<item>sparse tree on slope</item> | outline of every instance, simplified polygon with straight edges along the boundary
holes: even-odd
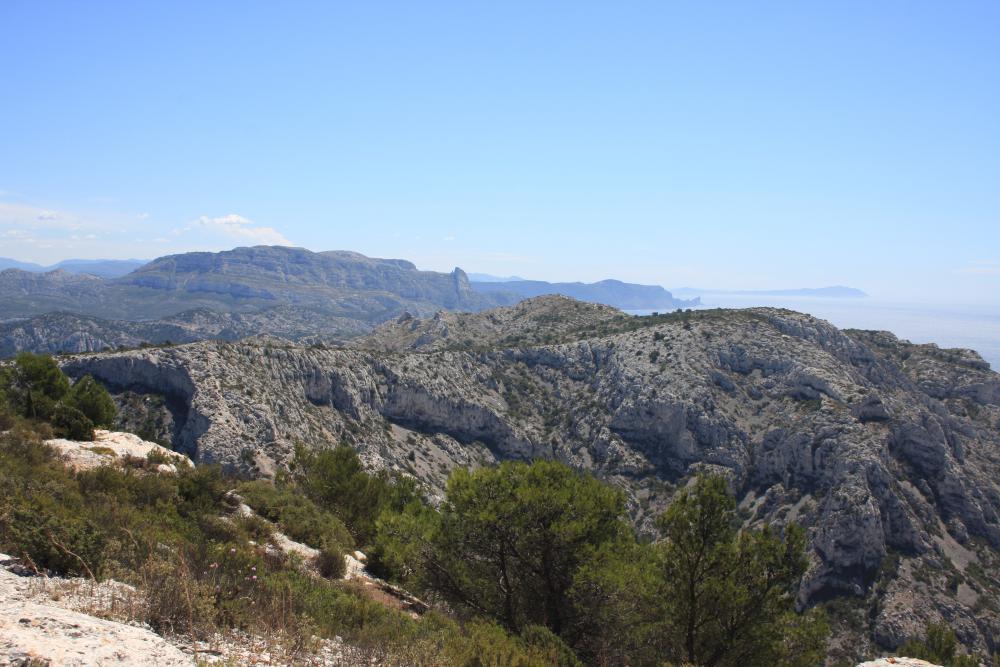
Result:
[[[602,545],[622,539],[628,530],[623,520],[624,502],[620,492],[561,464],[545,461],[528,464],[510,462],[472,472],[457,470],[448,481],[447,498],[439,513],[424,509],[385,520],[382,532],[391,543],[388,549],[413,567],[425,586],[437,591],[459,608],[495,619],[515,633],[530,625],[540,625],[563,637],[577,621],[577,612],[569,593],[578,570]]]
[[[783,539],[770,529],[738,531],[736,524],[735,504],[722,477],[701,477],[689,488],[682,490],[658,523],[666,539],[657,545],[664,588],[671,593],[663,600],[664,635],[671,660],[710,667],[788,664],[806,664],[821,656],[824,620],[815,615],[795,616],[795,591],[806,568],[804,532],[797,526],[787,526]],[[802,639],[793,647],[783,640],[792,633]]]
[[[62,400],[69,391],[70,387],[68,380],[51,356],[21,353],[16,356],[14,365],[5,371],[3,381],[8,399],[18,413],[25,417],[33,419],[47,419],[51,417],[58,402]]]

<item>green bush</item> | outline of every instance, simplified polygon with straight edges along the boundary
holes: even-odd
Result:
[[[9,403],[7,403],[4,396],[0,395],[0,431],[4,431],[9,429],[15,424],[15,414]]]
[[[239,516],[235,519],[234,523],[241,535],[248,539],[258,543],[265,544],[270,541],[274,533],[274,526],[265,519],[255,514],[250,515]]]
[[[181,513],[186,516],[193,516],[212,511],[218,511],[224,495],[228,489],[219,466],[211,465],[203,465],[192,468],[185,466],[180,469],[177,477]]]
[[[63,438],[79,441],[94,441],[94,423],[78,409],[62,403],[57,403],[54,408],[51,415],[51,423],[57,435]]]
[[[0,437],[0,486],[4,491],[0,496],[0,547],[10,553],[24,556],[37,568],[85,576],[100,569],[106,536],[98,523],[90,519],[85,500],[71,476],[54,458],[52,451],[40,442],[36,434],[23,427]]]
[[[342,548],[338,546],[329,546],[321,549],[315,560],[315,565],[322,576],[329,579],[338,579],[343,578],[346,568],[344,553]]]
[[[62,372],[51,356],[21,353],[16,356],[14,364],[5,370],[0,380],[3,390],[14,409],[20,415],[28,418],[46,420],[51,417],[56,406],[69,392],[69,380]]]
[[[108,391],[88,374],[74,384],[64,399],[66,404],[75,408],[85,415],[94,425],[104,428],[110,428],[114,423],[117,413],[117,409]]]
[[[149,451],[146,456],[146,463],[153,466],[164,464],[170,464],[174,463],[172,456],[161,450],[154,448]]]
[[[262,516],[278,525],[284,533],[292,539],[318,549],[336,546],[345,551],[354,549],[354,541],[350,533],[341,521],[333,514],[322,509],[295,487],[287,485],[277,485],[261,480],[240,484],[239,491],[249,506]]]
[[[346,445],[332,449],[313,451],[300,447],[296,449],[293,480],[298,488],[319,507],[334,515],[345,525],[357,544],[364,547],[375,542],[376,532],[376,522],[380,514],[386,510],[398,511],[410,503],[420,499],[412,479],[399,476],[392,476],[384,472],[372,475],[365,472],[355,451]]]
[[[413,505],[403,514],[388,516],[380,523],[386,552],[417,574],[417,583],[442,595],[460,610],[487,616],[516,634],[529,625],[543,625],[559,636],[570,632],[576,615],[569,592],[578,569],[605,543],[618,542],[631,533],[624,521],[624,498],[620,492],[560,463],[540,461],[530,465],[510,462],[473,472],[457,469],[448,481],[446,501],[439,512]]]
[[[925,660],[946,667],[978,667],[982,661],[978,655],[959,654],[957,638],[953,630],[945,624],[930,623],[926,627],[923,639],[913,638],[901,645],[897,650],[898,655]]]

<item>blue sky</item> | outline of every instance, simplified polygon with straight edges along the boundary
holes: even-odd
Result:
[[[58,2],[8,0],[0,8],[0,255],[46,263],[68,257],[141,257],[259,243],[279,243],[412,259],[422,268],[467,270],[541,278],[593,280],[610,277],[675,286],[762,288],[850,284],[887,297],[961,298],[997,302],[1000,290],[1000,6],[997,2],[671,2],[237,3]]]

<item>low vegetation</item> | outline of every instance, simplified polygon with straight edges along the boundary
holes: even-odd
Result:
[[[508,463],[471,472],[457,470],[448,483],[447,500],[439,512],[416,504],[381,520],[379,535],[398,570],[409,573],[408,585],[445,599],[463,618],[490,617],[512,633],[523,633],[527,627],[544,627],[588,664],[811,665],[821,662],[827,630],[820,614],[796,615],[793,596],[805,568],[803,535],[793,528],[782,537],[771,531],[737,531],[735,505],[720,477],[702,477],[682,492],[659,522],[666,539],[652,545],[639,542],[625,520],[624,497],[614,489],[558,463],[538,462],[532,464]]]
[[[69,380],[50,356],[21,353],[15,359],[14,363],[0,370],[0,427],[9,427],[15,417],[50,423],[57,435],[77,440],[93,440],[94,427],[110,427],[116,417],[116,407],[106,389],[87,375],[71,386]]]
[[[987,663],[987,659],[975,654],[965,654],[959,652],[959,645],[954,631],[946,625],[930,623],[926,628],[923,636],[918,638],[912,638],[899,647],[898,651],[900,655],[922,659],[944,667],[978,667]],[[993,655],[992,665],[1000,665],[1000,655]]]

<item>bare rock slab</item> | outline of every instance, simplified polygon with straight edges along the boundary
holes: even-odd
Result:
[[[32,603],[10,604],[0,603],[0,662],[7,664],[34,661],[71,667],[118,665],[125,666],[156,665],[160,667],[188,667],[194,664],[191,658],[150,630],[105,620],[60,608]]]

